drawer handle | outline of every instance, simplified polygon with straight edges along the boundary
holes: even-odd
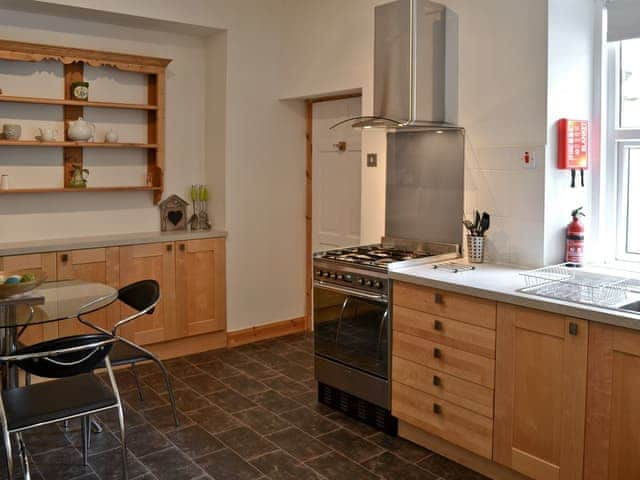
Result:
[[[171,252],[172,250],[172,246],[173,245],[169,244],[167,245],[166,246],[166,251]]]
[[[68,262],[69,258],[68,254],[62,254],[61,257],[61,261],[64,263]]]
[[[444,303],[442,294],[438,293],[437,292],[434,296],[434,302],[437,304],[442,304]]]
[[[433,413],[438,415],[442,414],[442,409],[441,405],[434,403],[433,406]]]
[[[438,348],[434,348],[433,350],[433,354],[434,358],[438,358],[438,359],[442,357],[442,351]]]
[[[433,377],[433,385],[436,386],[440,386],[441,384],[441,378],[439,376],[435,375]]]
[[[435,320],[434,323],[434,329],[438,331],[442,331],[443,329],[443,325],[441,321],[439,320]]]
[[[570,324],[569,322],[569,331],[570,335],[575,336],[577,336],[578,332],[578,325],[575,323],[571,322]]]

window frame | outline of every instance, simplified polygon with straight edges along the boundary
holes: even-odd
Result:
[[[628,210],[629,190],[629,149],[634,148],[640,148],[640,127],[633,128],[621,127],[621,41],[608,43],[607,82],[607,158],[605,173],[607,180],[604,187],[606,191],[605,195],[607,208],[600,210],[614,213],[602,223],[605,230],[604,236],[609,238],[604,245],[615,245],[615,249],[607,255],[607,260],[614,263],[635,264],[640,264],[640,253],[628,252],[628,228],[629,214]]]

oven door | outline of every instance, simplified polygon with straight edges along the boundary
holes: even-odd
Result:
[[[315,353],[320,356],[341,363],[384,379],[389,379],[389,347],[390,329],[388,300],[386,296],[328,284],[316,280],[314,284],[314,320]]]

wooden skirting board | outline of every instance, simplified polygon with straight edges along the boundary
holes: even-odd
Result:
[[[225,331],[217,332],[183,338],[144,346],[162,359],[167,359],[189,355],[215,349],[224,348],[227,344],[227,335]]]
[[[232,347],[259,341],[305,331],[305,317],[300,317],[294,319],[270,323],[228,333],[227,338],[227,346]]]
[[[530,480],[529,478],[480,456],[475,454],[415,427],[403,421],[399,421],[398,436],[417,444],[453,461],[465,466],[490,478],[496,480]]]

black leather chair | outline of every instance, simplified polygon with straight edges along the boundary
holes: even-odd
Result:
[[[139,397],[144,400],[135,365],[141,362],[152,361],[158,366],[163,376],[171,404],[174,418],[175,425],[179,427],[179,423],[173,390],[169,374],[161,360],[151,352],[125,338],[118,337],[109,356],[112,366],[118,366],[129,365],[137,386]],[[125,323],[146,314],[152,314],[160,298],[160,291],[159,284],[154,280],[142,280],[126,286],[119,290],[118,299],[136,311],[134,314],[116,323],[111,334],[116,336],[116,330]],[[79,320],[87,325],[104,333],[110,333],[92,324],[80,315]],[[96,368],[103,368],[105,364],[100,364]]]
[[[55,380],[2,391],[0,395],[0,422],[6,455],[9,480],[14,479],[14,465],[11,439],[12,435],[16,436],[25,479],[30,479],[28,459],[21,432],[44,425],[76,418],[81,418],[83,446],[83,458],[86,466],[88,458],[89,424],[91,415],[111,409],[117,410],[121,432],[122,448],[122,464],[124,479],[128,479],[124,416],[120,397],[109,357],[110,352],[116,340],[115,336],[107,333],[65,337],[24,347],[8,355],[0,356],[0,365],[10,368],[20,367],[27,373]],[[103,364],[107,370],[110,383],[110,388],[92,373],[98,364]]]

